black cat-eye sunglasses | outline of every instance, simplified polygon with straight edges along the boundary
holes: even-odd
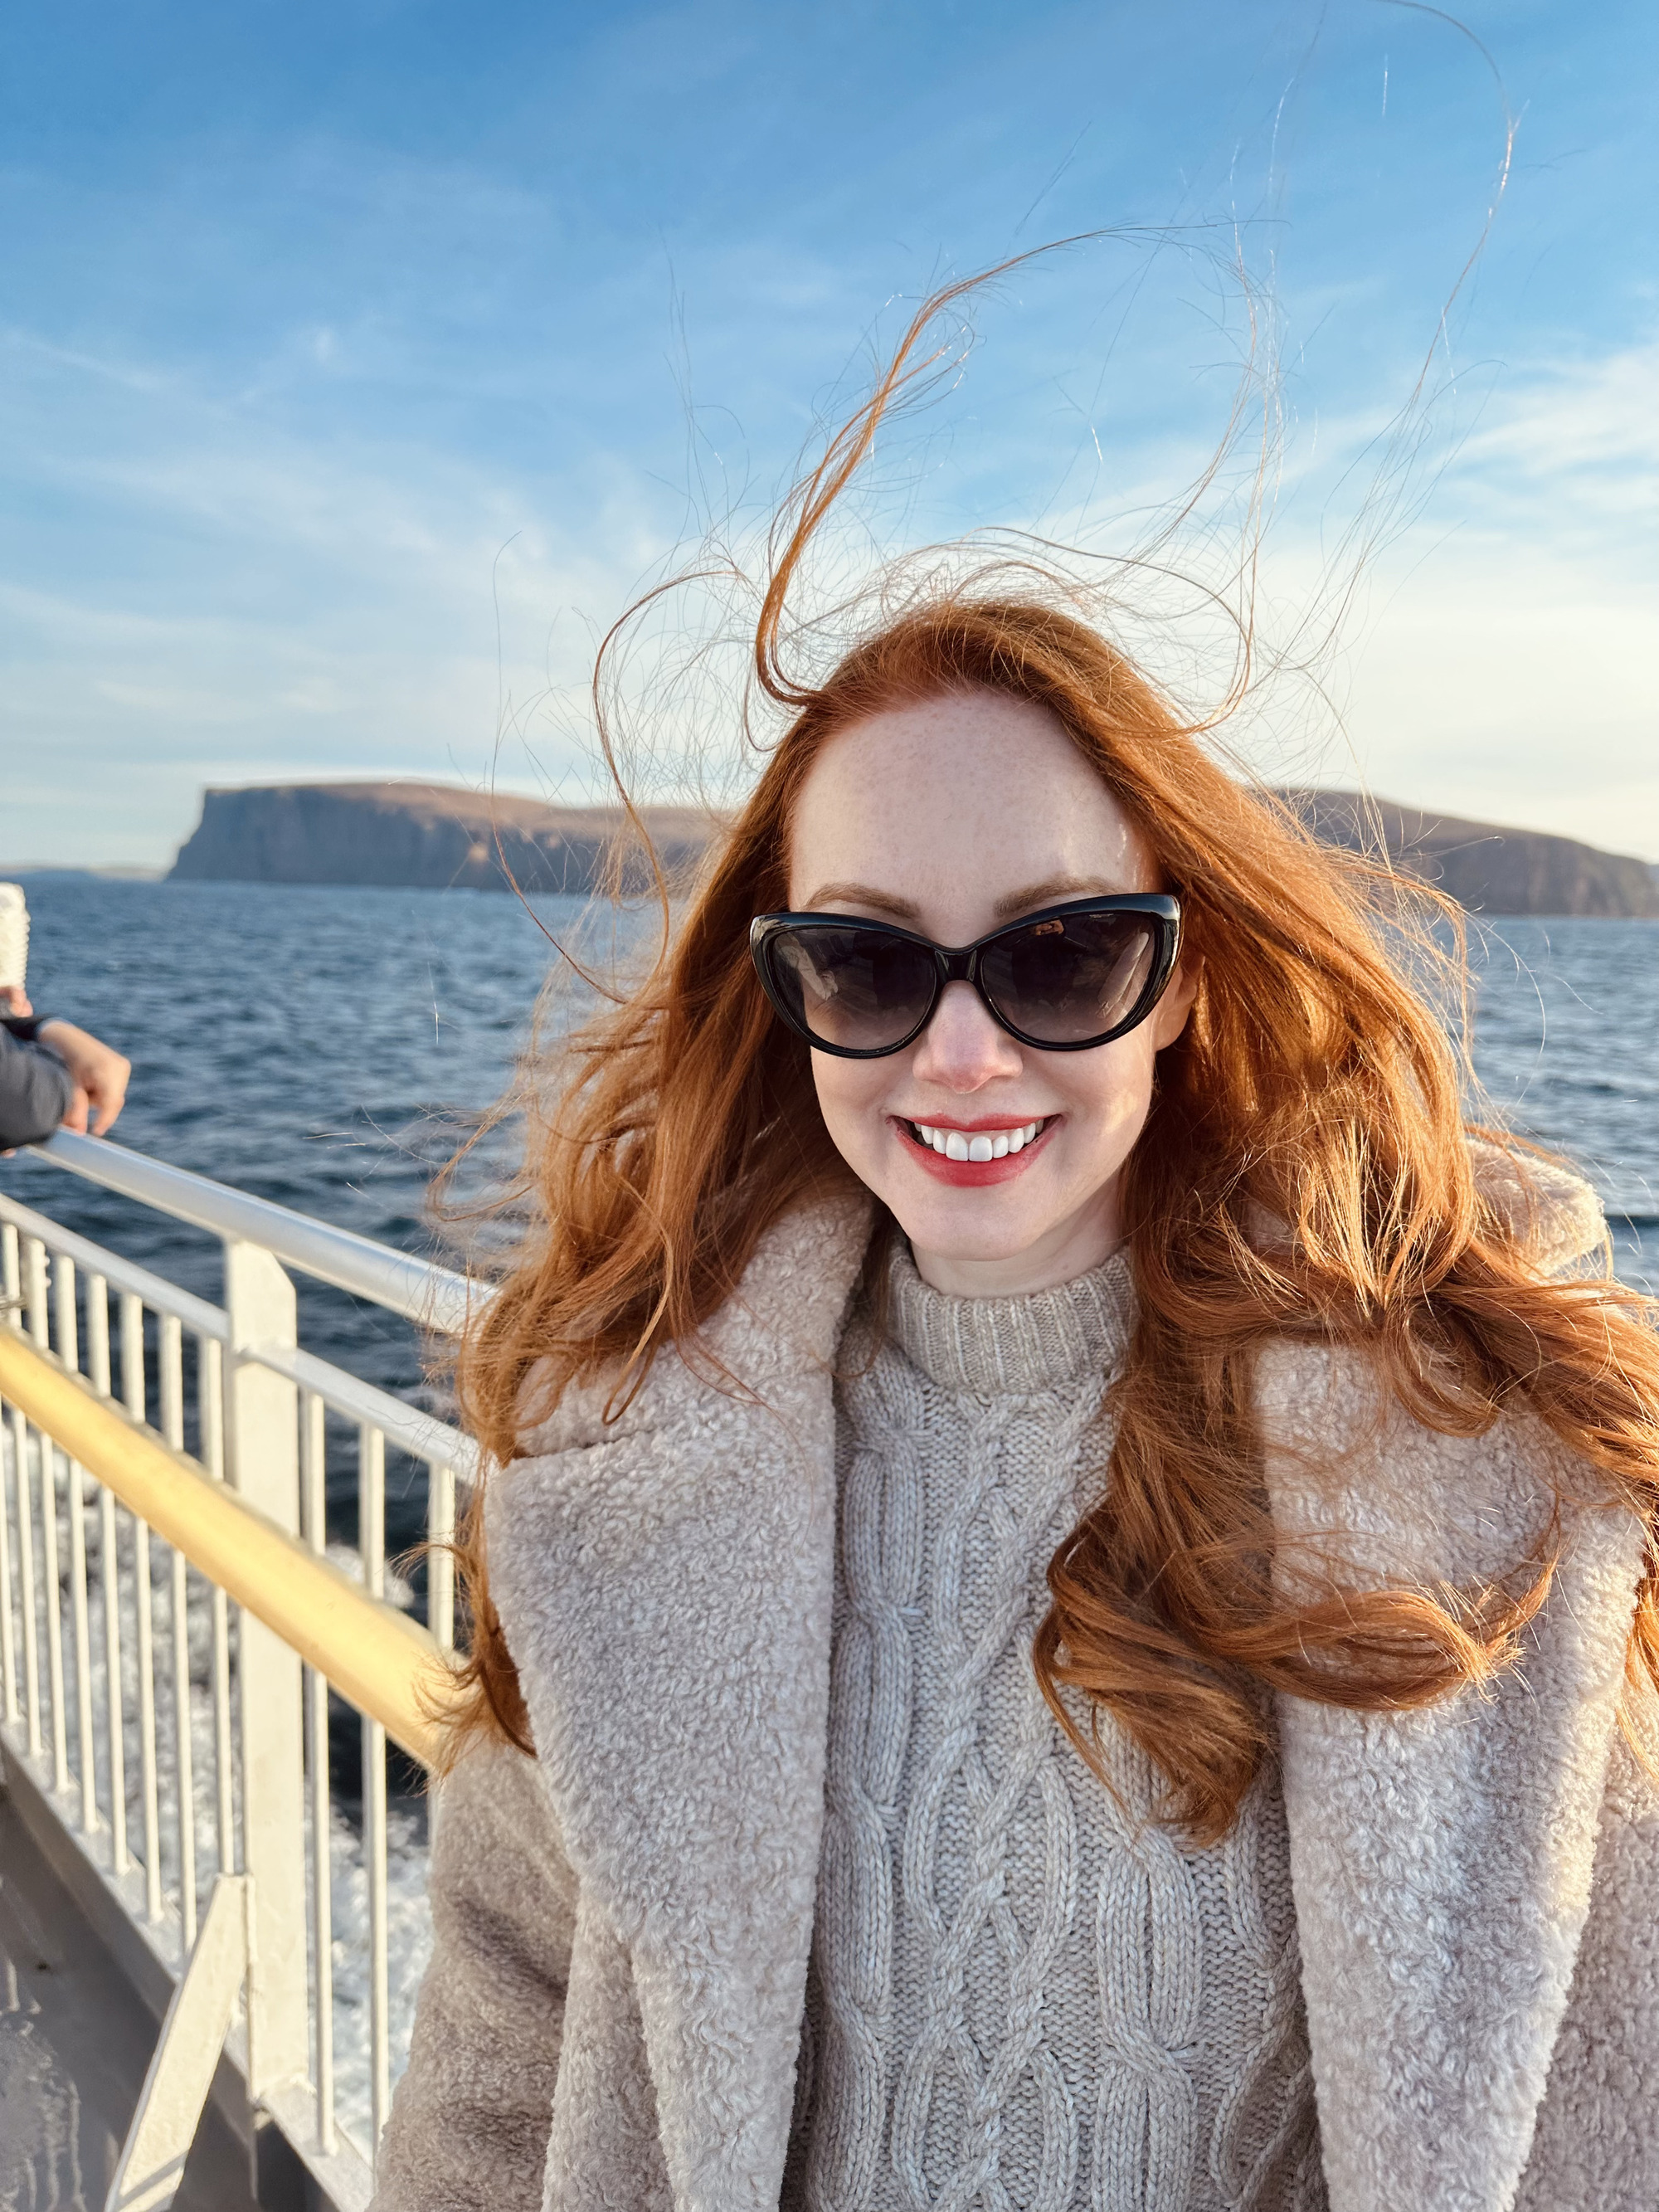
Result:
[[[817,1049],[844,1057],[872,1058],[902,1051],[926,1029],[949,981],[969,981],[998,1024],[1021,1042],[1046,1051],[1092,1049],[1127,1033],[1148,1016],[1168,986],[1180,952],[1182,907],[1174,895],[1133,894],[1078,899],[1026,915],[967,946],[950,949],[892,924],[834,914],[787,912],[755,917],[750,948],[762,983],[781,1019]]]

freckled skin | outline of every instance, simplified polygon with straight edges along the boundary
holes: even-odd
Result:
[[[861,1180],[889,1206],[909,1239],[923,1279],[948,1294],[1018,1295],[1071,1280],[1103,1261],[1121,1240],[1118,1197],[1122,1168],[1147,1118],[1156,1054],[1181,1034],[1191,1006],[1193,980],[1180,969],[1152,1016],[1125,1036],[1092,1050],[1059,1054],[1024,1047],[999,1027],[965,981],[948,986],[929,1028],[904,1052],[866,1062],[812,1053],[817,1095],[833,1142]],[[970,943],[1007,921],[998,902],[1035,890],[1020,911],[1091,894],[1164,888],[1146,841],[1047,709],[991,691],[976,690],[890,710],[841,731],[823,748],[799,793],[791,845],[791,905],[890,919],[950,946]],[[1017,1174],[985,1188],[954,1188],[927,1170],[901,1122],[969,1123],[992,1117],[1014,1123],[1056,1117]]]

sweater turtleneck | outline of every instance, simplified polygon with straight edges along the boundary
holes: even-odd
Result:
[[[967,1299],[933,1289],[896,1237],[878,1296],[848,1327],[837,1389],[837,1543],[824,1831],[796,2124],[783,2204],[818,2212],[1320,2212],[1323,2203],[1282,1804],[1272,1775],[1262,1776],[1227,1838],[1201,1850],[1158,1820],[1158,1778],[1148,1758],[1104,1715],[1098,1723],[1103,1780],[1080,1758],[1041,1697],[1030,1660],[1054,1551],[1106,1492],[1113,1430],[1103,1395],[1127,1356],[1137,1310],[1127,1254],[1066,1285],[1022,1297]]]
[[[1069,1390],[1091,1379],[1097,1387],[1119,1370],[1126,1358],[1135,1321],[1136,1304],[1127,1254],[1121,1247],[1097,1268],[1073,1281],[1038,1292],[988,1297],[957,1297],[933,1288],[921,1278],[908,1244],[897,1240],[886,1261],[886,1335],[922,1376],[945,1391],[981,1398]]]

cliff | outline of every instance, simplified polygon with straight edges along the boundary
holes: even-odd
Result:
[[[459,787],[387,782],[210,789],[204,793],[201,822],[179,853],[169,879],[510,890],[514,884],[529,892],[586,894],[597,886],[607,848],[623,819],[619,809],[553,807],[526,798],[482,795]],[[695,862],[710,835],[710,818],[696,809],[658,806],[641,810],[660,858],[672,869]]]
[[[616,808],[555,808],[527,798],[482,796],[460,787],[388,782],[211,789],[205,793],[201,823],[178,854],[173,879],[469,888],[586,894],[597,887],[606,848],[622,818]],[[1379,838],[1396,863],[1434,883],[1468,908],[1494,915],[1659,915],[1659,874],[1640,860],[1607,853],[1567,838],[1431,813],[1343,791],[1292,789],[1280,793],[1323,840],[1354,850],[1377,851]],[[716,823],[699,809],[654,806],[641,810],[661,860],[675,872],[696,863]]]
[[[1568,838],[1416,810],[1346,791],[1291,789],[1280,793],[1323,842],[1377,855],[1380,842],[1395,864],[1435,885],[1469,909],[1490,915],[1578,915],[1625,918],[1659,916],[1659,872],[1641,859],[1611,854]]]

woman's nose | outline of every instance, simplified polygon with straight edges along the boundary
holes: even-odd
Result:
[[[914,1072],[919,1079],[960,1091],[974,1091],[995,1079],[1019,1074],[1023,1064],[1018,1042],[995,1023],[972,986],[963,980],[948,983],[916,1048]]]

